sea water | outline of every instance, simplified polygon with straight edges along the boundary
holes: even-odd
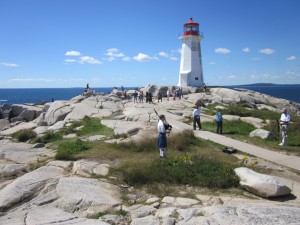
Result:
[[[0,89],[0,105],[5,103],[10,104],[19,104],[32,103],[37,104],[43,102],[49,102],[53,100],[69,100],[74,97],[82,94],[84,90],[83,88],[20,88],[16,89]],[[300,103],[300,85],[283,85],[281,86],[228,86],[231,88],[243,88],[270,95],[276,97],[281,98]],[[106,94],[110,93],[115,88],[111,87],[106,87],[102,88],[92,88],[97,93],[102,93]],[[136,89],[136,87],[123,87],[127,90],[131,90]]]

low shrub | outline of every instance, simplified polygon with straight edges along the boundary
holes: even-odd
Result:
[[[30,140],[35,138],[37,134],[32,130],[30,129],[24,129],[20,130],[12,134],[12,137],[16,139],[20,142],[26,142]]]
[[[46,132],[43,136],[37,137],[34,141],[34,142],[39,143],[46,143],[44,144],[48,143],[53,142],[60,140],[64,139],[63,138],[60,132],[56,132],[54,133],[53,131],[50,131]]]
[[[142,163],[132,161],[129,163],[134,165],[123,164],[122,169],[124,174],[124,178],[127,183],[131,185],[141,185],[157,183],[164,183],[169,184],[184,185],[188,184],[194,186],[198,186],[214,188],[226,188],[238,186],[239,179],[234,173],[235,165],[229,163],[207,158],[194,156],[192,157],[184,156],[186,157],[178,157],[162,160],[159,159]]]
[[[82,121],[83,128],[80,130],[76,131],[76,134],[79,136],[91,134],[95,133],[108,134],[112,135],[113,134],[113,130],[101,124],[101,120],[97,118],[91,118],[86,116]]]
[[[55,156],[55,159],[60,160],[74,160],[75,158],[75,154],[89,149],[91,148],[91,144],[87,142],[78,139],[74,141],[67,141],[63,142],[58,145],[57,152]]]

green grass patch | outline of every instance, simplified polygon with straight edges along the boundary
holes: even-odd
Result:
[[[236,115],[242,117],[252,117],[259,118],[265,120],[275,120],[280,118],[281,113],[276,112],[268,110],[269,109],[260,109],[262,110],[251,108],[247,105],[238,104],[232,104],[222,110],[222,114],[225,115]],[[211,115],[216,115],[214,114],[218,111],[214,108],[219,104],[212,104],[208,106],[210,116]]]
[[[35,138],[34,142],[37,143],[39,142],[44,143],[58,142],[63,140],[63,136],[69,134],[74,134],[74,133],[78,136],[85,136],[97,134],[105,135],[111,138],[114,134],[113,130],[101,124],[101,120],[98,118],[92,118],[85,116],[82,120],[78,121],[73,121],[70,126],[66,127],[59,131],[53,132],[54,131],[49,131],[47,132],[42,136]],[[82,125],[82,129],[79,130],[75,128],[81,127]]]
[[[59,132],[47,131],[44,135],[39,137],[35,138],[34,142],[37,143],[45,143],[45,144],[47,143],[59,141],[63,139],[63,137],[61,133],[62,132]]]
[[[182,185],[180,184],[187,185],[215,188],[223,188],[236,187],[239,181],[233,170],[236,165],[204,157],[195,156],[193,157],[187,156],[179,157],[169,158],[165,160],[156,159],[156,160],[145,162],[141,165],[139,162],[131,161],[124,164],[122,168],[126,182],[131,185],[141,185],[159,183]]]
[[[20,142],[26,142],[35,138],[37,134],[31,129],[24,129],[20,130],[12,134],[11,136],[16,139]]]
[[[83,125],[83,127],[81,130],[75,131],[78,136],[82,136],[86,135],[97,134],[107,135],[109,136],[113,135],[113,130],[101,124],[101,120],[97,118],[83,117],[85,118],[81,121],[81,125]],[[79,125],[75,123],[74,126],[78,126]],[[73,128],[71,125],[71,129]]]
[[[233,170],[238,164],[238,159],[221,151],[219,146],[212,142],[200,139],[194,136],[192,131],[186,130],[181,133],[172,133],[168,138],[167,160],[163,160],[159,158],[159,151],[157,147],[157,136],[147,137],[140,141],[120,144],[108,144],[103,141],[99,141],[92,144],[79,141],[70,141],[59,144],[56,159],[71,160],[75,160],[81,158],[90,159],[108,162],[113,165],[110,171],[110,176],[116,177],[115,184],[126,183],[137,188],[145,188],[148,192],[158,194],[174,191],[174,187],[178,185],[188,185],[197,187],[224,188],[236,187],[238,183],[238,179],[234,174]],[[154,187],[161,186],[159,191]]]
[[[83,151],[85,151],[91,148],[93,146],[89,143],[78,139],[74,141],[71,141],[73,140],[63,142],[58,145],[57,152],[55,156],[55,159],[60,160],[73,160],[75,159],[74,155]]]
[[[223,134],[228,135],[231,137],[249,136],[250,132],[251,132],[256,129],[254,126],[250,124],[239,120],[237,121],[233,121],[223,120]],[[203,122],[202,125],[203,129],[213,132],[216,132],[216,123],[214,122]]]

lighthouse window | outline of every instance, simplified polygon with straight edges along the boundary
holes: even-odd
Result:
[[[198,80],[198,77],[195,77],[195,80]]]

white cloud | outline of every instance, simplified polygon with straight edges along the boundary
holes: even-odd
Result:
[[[250,77],[252,80],[256,80],[259,79],[259,76],[255,75],[250,75]]]
[[[217,63],[213,61],[214,62],[209,62],[210,65],[213,65]]]
[[[122,60],[125,61],[131,61],[133,60],[129,57],[123,57]]]
[[[267,48],[265,49],[263,49],[259,50],[260,53],[270,55],[275,53],[275,50]]]
[[[140,52],[137,56],[133,57],[135,59],[133,60],[140,61],[150,61],[151,59],[151,57],[145,54],[141,53]]]
[[[72,63],[77,61],[78,60],[72,59],[65,59],[65,62]]]
[[[163,52],[159,52],[158,55],[164,57],[168,58],[169,56],[167,53]]]
[[[41,77],[39,78],[14,78],[7,81],[10,82],[65,82],[82,81],[86,79],[80,78],[73,79],[75,78],[68,79],[64,79],[48,78]]]
[[[176,57],[171,56],[170,59],[176,61],[179,59]]]
[[[229,79],[236,79],[238,77],[235,75],[231,75],[230,77],[229,75]]]
[[[223,54],[227,54],[231,52],[229,49],[225,48],[216,48],[215,51],[217,53]]]
[[[296,60],[296,56],[291,56],[285,59],[289,61]]]
[[[115,48],[111,48],[107,50],[106,55],[108,56],[120,58],[118,57],[124,57],[125,55],[124,54],[119,52],[119,49]]]
[[[115,61],[117,59],[115,57],[111,56],[107,59],[109,62]]]
[[[76,51],[68,51],[64,54],[67,56],[80,56],[81,55],[80,52]]]
[[[247,48],[243,48],[242,51],[246,53],[250,52],[250,48],[246,47]]]
[[[102,62],[95,59],[95,58],[88,56],[84,56],[80,58],[80,63],[85,64],[85,63],[94,64],[102,64]]]
[[[6,63],[2,62],[1,64],[0,62],[0,65],[8,67],[18,67],[19,65],[11,63]]]
[[[261,59],[259,58],[252,58],[253,61],[257,61]]]

